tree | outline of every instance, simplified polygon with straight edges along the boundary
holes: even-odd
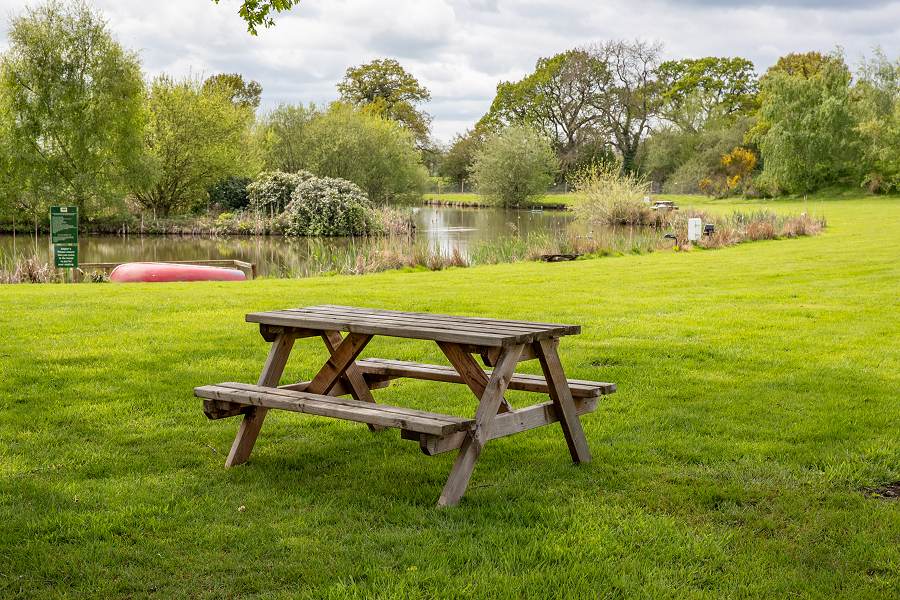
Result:
[[[803,53],[790,53],[781,57],[777,60],[776,64],[769,68],[764,77],[777,73],[782,73],[791,76],[796,76],[808,79],[821,71],[827,64],[836,62],[843,63],[843,59],[839,55],[829,54],[824,54],[814,51]]]
[[[504,206],[520,206],[545,195],[548,187],[554,181],[554,175],[558,168],[558,161],[549,140],[541,133],[527,126],[521,125],[513,125],[487,140],[484,145],[476,154],[473,167],[474,178],[479,193],[487,198]]]
[[[304,161],[302,154],[307,134],[307,129],[310,123],[320,112],[312,105],[287,105],[283,104],[264,116],[261,122],[259,130],[263,140],[265,167],[270,170],[289,172],[295,172],[303,167]]]
[[[319,176],[346,179],[360,186],[374,202],[404,201],[419,198],[427,177],[411,133],[396,122],[336,101],[327,111],[315,117],[308,125],[302,153],[303,167]]]
[[[371,62],[347,69],[344,79],[337,86],[342,101],[400,123],[412,133],[421,148],[427,145],[431,117],[426,113],[416,108],[419,103],[429,101],[431,97],[429,92],[414,76],[410,74],[394,59],[376,59]]]
[[[229,74],[220,74],[214,75],[206,79],[204,83],[205,88],[219,87],[229,98],[236,105],[253,109],[258,108],[261,100],[262,88],[261,84],[254,80],[245,80],[242,75],[235,73]]]
[[[711,119],[735,118],[742,115],[750,114],[757,109],[758,82],[752,62],[744,58],[708,57],[699,59],[686,59],[663,62],[658,71],[661,91],[662,113],[665,118],[682,129],[698,131]]]
[[[468,130],[462,135],[457,135],[441,161],[439,175],[453,179],[461,186],[469,179],[473,162],[476,154],[484,142],[485,135],[477,129]]]
[[[640,146],[654,119],[658,116],[661,105],[659,87],[656,77],[661,46],[640,41],[622,41],[608,42],[595,46],[591,52],[595,59],[605,64],[610,74],[607,92],[594,98],[595,107],[602,115],[605,129],[610,137],[610,142],[621,156],[622,172],[631,173],[637,170],[636,159]]]
[[[242,4],[238,12],[239,16],[247,23],[249,34],[256,36],[258,32],[258,26],[269,27],[274,24],[273,13],[278,13],[289,10],[294,6],[298,4],[300,0],[243,0]],[[221,1],[219,0],[212,0],[217,4]]]
[[[858,71],[858,81],[853,91],[855,116],[862,143],[858,178],[872,192],[887,192],[900,189],[900,107],[900,60],[890,61],[881,49],[876,49],[873,57],[862,62]]]
[[[854,147],[855,135],[850,95],[850,73],[840,54],[835,54],[818,63],[816,69],[771,69],[761,81],[761,104],[759,125],[751,132],[750,139],[758,143],[763,162],[762,179],[778,189],[793,193],[806,193],[826,184],[835,183],[848,172]]]
[[[141,134],[146,120],[143,105],[145,91],[137,55],[124,50],[112,37],[104,20],[79,1],[67,5],[52,0],[13,19],[9,33],[10,47],[0,63],[0,83],[13,118],[9,134],[17,152],[16,160],[22,170],[22,178],[30,194],[45,201],[64,201],[78,205],[84,217],[122,197],[123,192],[140,176]]]
[[[177,82],[166,76],[160,76],[152,83],[149,104],[150,119],[146,140],[146,152],[152,175],[150,183],[135,190],[135,196],[141,205],[153,211],[154,216],[166,216],[173,212],[185,210],[206,204],[208,187],[229,176],[250,175],[255,167],[248,153],[249,128],[253,117],[250,109],[233,105],[229,95],[219,88],[205,88],[197,80],[189,79]]]
[[[607,65],[585,50],[575,49],[547,58],[538,59],[534,73],[517,82],[501,82],[488,113],[481,121],[480,126],[495,131],[512,124],[527,125],[537,129],[553,142],[564,173],[579,160],[580,149],[605,135],[604,111],[599,108],[604,104],[611,77]]]

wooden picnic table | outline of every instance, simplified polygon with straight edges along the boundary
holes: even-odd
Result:
[[[600,396],[615,392],[615,384],[566,378],[557,350],[560,337],[580,333],[580,326],[384,310],[328,305],[247,314],[246,321],[259,324],[261,335],[272,346],[256,385],[229,382],[195,388],[195,394],[204,400],[204,411],[209,419],[244,416],[226,462],[226,468],[247,462],[268,409],[279,409],[366,423],[370,429],[400,428],[402,438],[417,441],[425,454],[433,455],[458,449],[458,454],[437,505],[456,505],[463,495],[483,447],[489,441],[559,421],[574,463],[589,462],[591,455],[578,415],[594,411]],[[479,401],[473,419],[376,403],[371,390],[387,387],[393,379],[405,378],[467,385]],[[451,365],[445,366],[375,358],[357,360],[361,352],[374,336],[435,341]],[[331,356],[310,380],[279,386],[287,360],[298,338],[321,337]],[[504,397],[507,390],[519,390],[549,395],[550,401],[515,410]],[[544,376],[515,373],[518,362],[535,359],[539,361]],[[473,356],[480,356],[487,370]]]

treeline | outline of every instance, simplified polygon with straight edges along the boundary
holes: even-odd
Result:
[[[117,43],[102,16],[81,1],[66,3],[52,0],[11,19],[9,30],[10,47],[0,58],[0,215],[45,222],[49,204],[75,204],[89,221],[142,211],[157,217],[204,211],[216,201],[233,210],[248,204],[246,184],[270,171],[308,171],[320,177],[340,178],[356,184],[375,204],[418,199],[428,176],[421,157],[428,130],[428,117],[415,106],[430,96],[396,61],[378,61],[350,69],[338,87],[340,98],[326,107],[283,105],[267,114],[257,115],[262,90],[261,85],[238,74],[221,74],[206,78],[160,76],[147,82],[137,55]]]
[[[641,42],[613,41],[540,59],[533,73],[519,81],[500,83],[489,112],[469,131],[455,139],[440,163],[440,173],[458,184],[467,180],[480,185],[484,150],[501,133],[514,126],[531,128],[542,135],[555,154],[559,168],[552,174],[561,182],[590,165],[617,162],[623,172],[642,174],[666,192],[766,195],[809,192],[828,186],[861,186],[876,194],[900,190],[900,61],[888,59],[878,48],[852,72],[840,51],[825,54],[814,52],[786,55],[759,77],[751,61],[734,56],[662,61],[660,45]]]

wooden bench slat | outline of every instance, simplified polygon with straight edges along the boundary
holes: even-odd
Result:
[[[402,429],[433,435],[441,436],[467,429],[472,425],[473,420],[392,406],[269,387],[228,382],[216,385],[203,386],[195,388],[195,395],[201,398],[247,405],[278,409]]]
[[[453,368],[448,366],[428,364],[386,359],[371,358],[358,361],[357,364],[364,375],[396,378],[405,377],[450,383],[464,383],[463,379]],[[581,398],[589,398],[613,393],[617,390],[615,384],[611,383],[573,379],[569,379],[568,383],[574,397]],[[549,393],[549,388],[543,377],[539,375],[523,374],[516,373],[512,378],[507,389],[543,393]],[[486,369],[486,374],[490,375],[491,371]]]

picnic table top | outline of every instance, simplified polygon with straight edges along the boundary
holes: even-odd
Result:
[[[268,325],[320,331],[332,330],[371,335],[385,335],[395,337],[484,346],[506,346],[532,343],[539,340],[580,333],[580,326],[552,323],[546,323],[409,312],[331,305],[320,305],[307,307],[252,313],[246,315],[246,321]]]

